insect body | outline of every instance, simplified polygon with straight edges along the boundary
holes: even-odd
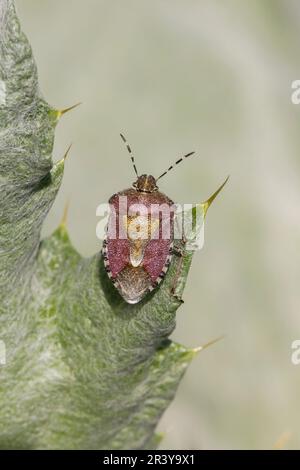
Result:
[[[175,206],[172,200],[158,189],[157,181],[173,168],[173,165],[157,179],[150,175],[138,175],[131,149],[122,134],[121,136],[129,151],[137,178],[132,187],[114,194],[109,200],[111,211],[108,223],[107,234],[103,244],[103,255],[105,267],[109,277],[125,301],[131,304],[138,303],[146,294],[154,289],[163,279],[170,264],[173,252]],[[191,152],[176,162],[177,164],[195,152]]]

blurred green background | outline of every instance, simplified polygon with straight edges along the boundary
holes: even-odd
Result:
[[[291,433],[287,448],[300,448],[300,367],[291,364],[291,342],[300,337],[299,298],[300,263],[299,259],[300,155],[300,107],[291,103],[291,81],[300,78],[300,4],[298,0],[184,0],[115,0],[110,2],[99,0],[16,0],[24,30],[32,43],[38,65],[42,92],[51,104],[60,109],[82,100],[83,105],[61,120],[57,132],[54,157],[60,159],[70,142],[74,144],[66,166],[63,187],[47,221],[43,235],[49,234],[59,223],[66,201],[70,199],[69,230],[75,247],[87,257],[101,248],[96,236],[96,206],[109,198],[112,193],[130,186],[134,177],[128,156],[119,137],[122,130],[132,145],[140,171],[158,175],[183,153],[196,149],[198,155],[179,167],[161,181],[160,189],[179,202],[197,202],[206,199],[230,173],[230,182],[207,215],[205,249],[196,253],[173,338],[190,347],[196,347],[222,334],[226,335],[224,340],[199,354],[183,380],[175,400],[162,419],[158,429],[166,434],[161,447],[170,449],[271,448],[284,433]]]

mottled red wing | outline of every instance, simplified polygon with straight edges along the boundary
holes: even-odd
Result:
[[[128,263],[129,259],[129,245],[128,240],[117,240],[119,239],[114,240],[107,237],[107,255],[110,269],[112,277],[115,278],[125,267]]]
[[[171,244],[170,240],[151,240],[148,244],[144,254],[143,265],[145,269],[151,277],[151,279],[154,283],[163,271],[169,257],[169,252]]]
[[[112,210],[109,221],[107,236],[104,252],[105,256],[104,261],[109,276],[125,300],[129,303],[136,303],[142,299],[146,293],[150,291],[161,282],[167,271],[170,262],[171,256],[170,250],[173,244],[174,222],[174,213],[168,218],[162,215],[162,209],[157,209],[157,212],[152,213],[153,205],[159,206],[164,203],[168,213],[173,204],[171,200],[162,193],[157,192],[153,193],[140,193],[131,188],[114,195],[110,198],[110,202]],[[142,245],[138,243],[136,245],[132,239],[123,238],[124,230],[127,236],[127,230],[126,226],[130,216],[126,208],[125,212],[120,210],[120,197],[127,196],[128,207],[134,204],[138,206],[143,205],[146,209],[146,217],[150,216],[151,222],[155,228],[155,220],[159,219],[160,223],[157,226],[156,236],[149,240],[146,238]],[[168,226],[167,235],[163,230],[164,223]],[[112,223],[112,211],[115,215],[116,223]],[[141,261],[138,260],[141,255]]]

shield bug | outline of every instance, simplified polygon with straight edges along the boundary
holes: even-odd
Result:
[[[132,187],[114,194],[109,200],[111,210],[108,223],[107,232],[102,251],[106,270],[109,277],[125,301],[131,304],[138,303],[147,293],[152,291],[163,279],[169,267],[173,253],[174,227],[175,206],[172,200],[160,191],[157,185],[158,180],[166,175],[176,165],[184,159],[194,154],[194,152],[190,152],[178,160],[157,178],[150,175],[138,175],[138,174],[131,148],[121,133],[121,137],[130,155],[134,170],[137,178]]]

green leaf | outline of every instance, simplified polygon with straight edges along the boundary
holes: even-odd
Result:
[[[43,222],[58,192],[64,172],[64,159],[53,166],[52,155],[55,127],[61,114],[44,101],[39,91],[36,67],[30,46],[20,27],[13,0],[0,0],[0,273],[0,338],[6,345],[6,366],[0,366],[0,447],[4,449],[107,449],[148,448],[158,445],[159,439],[154,433],[158,420],[174,396],[178,385],[195,353],[167,339],[175,327],[175,318],[192,259],[192,252],[188,252],[182,243],[183,258],[175,256],[165,279],[160,287],[134,307],[125,303],[107,277],[100,253],[89,259],[82,259],[70,242],[65,226],[61,225],[50,238],[40,242],[40,233]]]

